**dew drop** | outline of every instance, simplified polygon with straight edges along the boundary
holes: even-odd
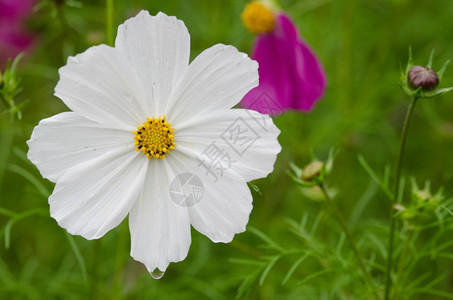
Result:
[[[166,272],[163,272],[157,268],[155,269],[153,269],[155,270],[151,272],[151,276],[155,279],[159,279],[162,278],[165,273]]]

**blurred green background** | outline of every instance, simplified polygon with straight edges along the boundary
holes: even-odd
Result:
[[[355,272],[347,263],[343,274],[338,272],[312,275],[335,266],[328,260],[324,265],[310,259],[301,263],[289,280],[282,284],[288,270],[299,257],[290,255],[279,260],[260,284],[261,269],[251,261],[260,261],[271,252],[253,229],[236,236],[232,244],[216,244],[192,229],[192,244],[188,257],[182,262],[170,265],[163,279],[153,280],[143,265],[131,259],[127,221],[98,241],[89,241],[77,236],[71,237],[49,217],[46,195],[52,191],[53,184],[41,178],[36,168],[26,160],[27,144],[33,127],[41,120],[68,109],[52,94],[58,79],[57,69],[66,63],[67,57],[84,51],[90,46],[105,42],[106,12],[104,1],[81,1],[47,0],[41,2],[28,21],[28,26],[37,38],[35,46],[20,63],[18,73],[22,77],[24,90],[15,98],[18,103],[28,100],[21,121],[11,122],[8,114],[0,115],[0,208],[12,211],[14,215],[0,214],[0,299],[231,299],[237,296],[239,286],[241,297],[253,299],[362,299],[356,277],[346,274]],[[315,201],[292,182],[286,172],[291,161],[303,166],[309,162],[311,150],[324,159],[332,146],[340,150],[329,183],[337,192],[335,199],[367,257],[385,251],[389,201],[359,164],[357,157],[361,153],[378,173],[382,173],[386,165],[394,165],[400,132],[409,100],[398,87],[400,66],[405,67],[410,45],[416,64],[426,65],[431,49],[435,49],[433,69],[438,70],[445,61],[453,58],[453,4],[451,0],[361,0],[280,0],[281,7],[296,21],[301,34],[314,50],[325,66],[329,83],[326,95],[310,113],[289,112],[273,119],[282,132],[279,139],[283,149],[277,160],[274,172],[266,178],[255,182],[263,194],[254,193],[254,205],[248,228],[255,228],[288,249],[302,249],[320,240],[324,247],[334,246],[341,231],[323,201]],[[184,21],[191,35],[191,59],[215,43],[231,44],[244,52],[250,53],[254,38],[241,24],[239,17],[246,1],[139,1],[115,1],[114,20],[115,27],[144,8],[152,14],[162,11]],[[453,195],[453,118],[453,95],[447,94],[439,99],[419,101],[410,130],[403,175],[411,174],[421,183],[430,179],[434,190],[444,185],[446,195]],[[426,272],[430,274],[420,281],[421,285],[432,282],[436,288],[453,294],[453,263],[445,258],[433,257],[412,269],[406,280],[410,282]],[[298,239],[289,229],[288,219],[299,221],[305,215],[310,225],[319,217],[322,225],[313,234],[315,241]],[[407,292],[400,299],[447,299],[448,295]],[[453,67],[446,71],[441,87],[453,85]],[[365,238],[371,233],[382,241],[374,244]],[[382,288],[384,281],[382,274],[376,273],[375,280]],[[419,238],[418,244],[421,248],[431,232]],[[351,251],[345,247],[345,256]]]

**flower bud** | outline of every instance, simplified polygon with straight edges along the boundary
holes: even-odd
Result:
[[[304,168],[301,177],[301,179],[305,181],[311,181],[316,177],[320,175],[322,170],[324,166],[324,163],[320,161],[313,161]]]
[[[424,90],[432,90],[437,87],[439,83],[439,79],[435,71],[431,69],[421,66],[416,65],[411,68],[408,74],[409,83],[412,88],[417,89],[420,87]]]
[[[412,208],[406,208],[402,211],[401,216],[401,218],[405,221],[410,223],[411,227],[412,227],[417,223],[412,224],[419,215],[419,213],[416,209],[411,207]]]
[[[420,191],[415,192],[415,194],[414,194],[418,202],[421,203],[426,202],[433,201],[433,196],[428,191],[422,190],[418,190]]]
[[[250,32],[257,34],[262,34],[267,33],[273,30],[275,26],[275,19],[272,11],[268,7],[257,1],[254,1],[248,4],[247,4],[242,13],[241,18],[244,25]]]
[[[396,204],[392,207],[396,210],[399,211],[404,211],[405,209],[405,207],[399,204]]]
[[[431,212],[435,210],[438,206],[438,199],[434,196],[428,191],[424,190],[420,190],[416,192],[415,191],[414,196],[416,201],[416,205],[420,207],[421,207],[424,212]]]

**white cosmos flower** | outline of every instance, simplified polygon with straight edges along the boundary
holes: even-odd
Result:
[[[282,150],[277,140],[279,131],[268,116],[244,109],[232,109],[248,91],[258,85],[257,63],[233,47],[219,44],[203,51],[189,66],[190,36],[183,22],[161,13],[151,17],[145,10],[119,27],[114,47],[99,45],[68,59],[67,65],[59,69],[60,79],[54,92],[71,110],[43,120],[36,126],[30,139],[28,157],[38,168],[43,176],[57,185],[49,199],[51,216],[70,233],[97,240],[128,216],[131,235],[131,257],[145,264],[150,273],[156,268],[164,272],[170,263],[183,260],[187,255],[191,241],[190,225],[215,242],[230,242],[235,234],[244,231],[252,208],[252,196],[246,182],[266,176],[271,172],[277,155]]]

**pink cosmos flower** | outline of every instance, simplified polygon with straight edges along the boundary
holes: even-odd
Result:
[[[31,14],[33,6],[33,0],[0,0],[0,67],[5,65],[9,58],[13,58],[23,51],[28,49],[32,44],[33,40],[33,36],[26,31],[24,23],[28,16]]]
[[[300,36],[297,29],[291,19],[284,13],[275,14],[259,2],[252,2],[246,6],[242,15],[243,24],[251,31],[258,34],[254,47],[252,58],[259,62],[259,86],[251,90],[242,100],[242,106],[267,114],[275,115],[290,109],[306,111],[311,110],[316,102],[323,96],[327,84],[326,75],[320,62],[308,45]]]

